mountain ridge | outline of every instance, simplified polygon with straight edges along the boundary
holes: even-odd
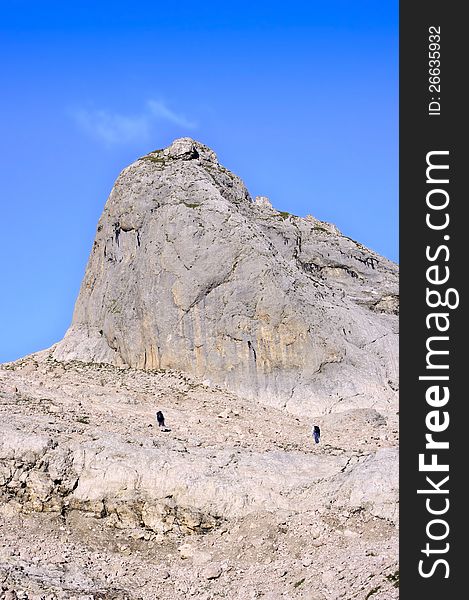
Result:
[[[103,211],[70,328],[64,339],[50,348],[0,366],[0,556],[1,598],[7,600],[172,600],[182,598],[252,600],[333,600],[340,598],[398,599],[398,533],[397,266],[341,234],[334,225],[277,211],[264,196],[253,200],[239,178],[220,166],[213,151],[187,137],[136,161],[121,173]],[[155,412],[163,411],[166,427],[159,428]],[[320,427],[320,441],[313,439],[312,426]]]
[[[72,325],[54,352],[56,359],[79,359],[147,369],[173,368],[191,373],[234,391],[295,412],[321,405],[325,413],[339,398],[362,397],[364,405],[369,405],[374,395],[392,403],[397,385],[396,355],[397,351],[398,266],[339,233],[336,227],[311,217],[301,218],[273,209],[267,200],[253,201],[240,178],[220,165],[213,150],[189,138],[181,138],[163,150],[151,152],[123,170],[111,192],[98,225],[96,237],[74,313]],[[332,364],[341,363],[340,372],[349,371],[347,385],[338,375]],[[330,371],[336,393],[322,375],[323,368]],[[376,344],[372,353],[366,346]]]

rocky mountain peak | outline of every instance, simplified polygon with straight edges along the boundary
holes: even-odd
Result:
[[[396,265],[347,237],[334,226],[309,216],[304,219],[273,208],[264,196],[253,201],[241,179],[218,163],[215,153],[206,146],[189,138],[180,138],[164,149],[153,152],[134,162],[120,174],[104,208],[69,331],[54,353],[56,359],[106,363],[148,370],[177,369],[208,380],[234,392],[298,413],[317,412],[383,405],[396,401],[397,377],[397,316],[398,298]]]
[[[155,151],[146,156],[158,158],[159,157],[169,159],[194,160],[209,161],[213,163],[219,163],[215,152],[205,145],[189,137],[183,137],[175,140],[166,148]]]
[[[219,164],[210,148],[184,137],[167,148],[147,154],[121,172],[104,207],[70,327],[64,339],[51,348],[0,367],[0,539],[1,598],[172,600],[176,598],[300,599],[367,598],[389,600],[398,598],[398,475],[397,354],[398,266],[311,215],[303,218],[275,209],[265,196],[252,200],[241,179]],[[156,415],[163,410],[165,428]],[[319,426],[320,440],[311,433]]]
[[[256,196],[254,200],[254,203],[258,206],[266,208],[271,209],[273,208],[272,204],[268,197],[264,196]]]

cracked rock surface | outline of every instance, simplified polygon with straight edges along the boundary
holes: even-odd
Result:
[[[299,417],[212,386],[181,372],[125,369],[101,364],[56,361],[49,350],[0,367],[0,581],[0,598],[49,599],[135,599],[224,598],[244,600],[252,598],[363,599],[372,591],[373,600],[398,598],[397,475],[397,414],[359,408],[335,414]],[[155,411],[162,409],[171,432],[160,431],[155,421]],[[312,422],[321,424],[321,442],[315,445],[310,432]]]
[[[104,208],[70,328],[63,340],[51,348],[0,367],[0,600],[133,600],[216,599],[393,600],[399,597],[398,545],[397,266],[341,234],[333,224],[278,212],[263,195],[252,201],[241,180],[219,164],[214,151],[187,137],[136,161],[121,173]],[[321,443],[315,444],[310,431],[313,424],[321,426]],[[167,427],[160,429],[154,417],[157,410],[163,410]]]
[[[69,331],[53,352],[56,359],[101,362],[147,370],[176,369],[206,379],[229,390],[300,415],[374,406],[379,411],[395,406],[397,390],[397,356],[398,266],[338,232],[336,227],[310,216],[302,218],[275,210],[264,196],[253,201],[241,180],[219,163],[213,150],[189,138],[181,138],[165,149],[150,153],[123,170],[112,189],[97,228],[97,232]]]

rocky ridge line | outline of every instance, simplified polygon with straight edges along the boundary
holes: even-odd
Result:
[[[69,331],[53,352],[58,361],[75,359],[148,369],[176,369],[201,377],[236,393],[300,414],[336,411],[356,407],[386,409],[396,404],[398,383],[397,362],[398,271],[396,265],[346,237],[334,227],[310,217],[302,218],[274,210],[265,198],[254,202],[240,179],[218,163],[216,155],[204,145],[184,137],[167,148],[141,158],[121,173],[104,208]]]

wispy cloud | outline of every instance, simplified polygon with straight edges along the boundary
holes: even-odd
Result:
[[[113,113],[107,110],[92,110],[80,109],[72,112],[72,115],[78,125],[88,134],[108,144],[125,143],[138,140],[147,140],[150,130],[150,121],[143,115],[129,116]]]
[[[159,101],[150,100],[146,103],[152,115],[157,119],[161,119],[169,121],[175,124],[186,128],[193,129],[197,127],[197,124],[193,121],[188,120],[184,115],[175,112],[167,107],[163,102]]]
[[[76,109],[70,112],[73,119],[82,130],[89,135],[108,145],[143,141],[147,141],[159,122],[166,121],[185,129],[193,129],[197,127],[196,123],[168,107],[163,101],[155,100],[148,100],[143,110],[139,114],[129,115],[121,114],[105,109]]]

